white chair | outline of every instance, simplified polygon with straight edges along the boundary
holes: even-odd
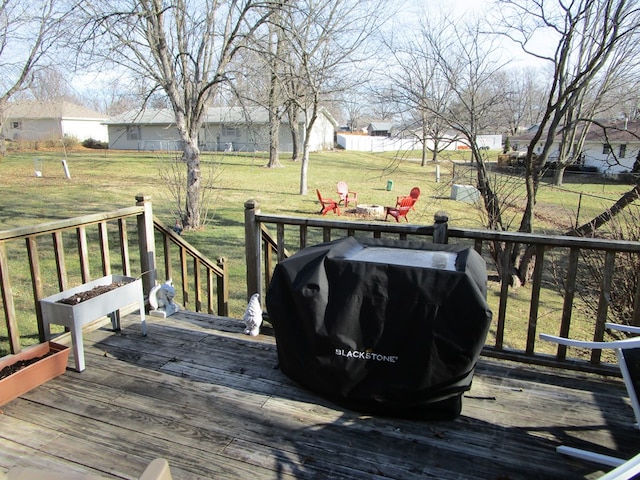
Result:
[[[640,403],[638,399],[640,392],[640,337],[632,337],[624,339],[605,342],[583,341],[545,334],[540,334],[540,339],[571,347],[595,349],[613,349],[616,355],[623,380],[627,390],[636,421],[635,426],[639,429],[640,421]],[[557,451],[562,454],[616,468],[604,476],[599,480],[616,480],[631,479],[640,472],[640,454],[629,460],[627,460],[562,445],[557,447]],[[640,335],[640,328],[610,323],[606,323],[605,328],[612,330],[616,330]],[[639,381],[638,387],[634,383],[634,378]]]
[[[28,467],[17,467],[11,469],[5,476],[0,471],[0,480],[96,480],[100,480],[102,477],[84,474],[67,472],[63,473]],[[169,465],[166,459],[162,458],[155,458],[146,468],[138,480],[172,480]]]

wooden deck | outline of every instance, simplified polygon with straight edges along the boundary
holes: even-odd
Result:
[[[561,457],[554,449],[561,443],[627,458],[640,451],[640,433],[632,427],[633,415],[621,381],[481,358],[471,390],[464,397],[462,415],[452,422],[427,422],[364,416],[338,407],[298,387],[277,369],[276,345],[273,336],[246,337],[238,320],[181,312],[167,319],[148,317],[149,336],[142,338],[137,315],[125,316],[121,333],[110,332],[105,326],[85,336],[86,370],[80,374],[72,370],[0,408],[0,472],[17,465],[87,472],[110,478],[136,478],[152,458],[162,456],[168,459],[175,479],[282,479],[305,478],[340,479],[559,479],[596,478],[603,467]]]

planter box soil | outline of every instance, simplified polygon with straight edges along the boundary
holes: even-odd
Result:
[[[70,350],[69,347],[52,342],[46,342],[27,349],[18,354],[6,356],[0,362],[0,371],[13,365],[25,365],[6,377],[0,380],[0,406],[5,404],[34,388],[64,373],[66,369]]]

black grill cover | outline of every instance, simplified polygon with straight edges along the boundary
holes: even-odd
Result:
[[[492,315],[486,301],[487,276],[485,261],[472,249],[461,246],[348,237],[344,239],[306,248],[278,264],[267,292],[266,303],[270,321],[274,327],[281,371],[299,384],[341,405],[363,412],[423,419],[452,419],[460,414],[462,393],[470,388],[475,365],[485,341]]]

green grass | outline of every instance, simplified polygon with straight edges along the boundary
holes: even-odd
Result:
[[[309,166],[307,195],[300,195],[300,164],[291,162],[284,154],[281,159],[282,169],[265,169],[266,156],[258,154],[203,155],[203,173],[213,167],[215,182],[211,194],[210,217],[201,231],[184,232],[183,237],[212,260],[222,256],[227,258],[231,283],[230,314],[240,319],[246,305],[244,247],[244,202],[249,199],[258,200],[262,212],[267,213],[317,217],[319,206],[314,190],[318,189],[326,196],[335,197],[336,182],[345,180],[351,190],[358,192],[358,203],[394,205],[397,196],[407,194],[412,187],[419,186],[423,190],[415,210],[408,216],[411,223],[432,224],[434,214],[441,210],[448,211],[452,227],[483,228],[482,217],[474,206],[449,199],[455,161],[460,161],[463,154],[453,152],[443,156],[440,165],[441,182],[436,183],[436,166],[430,162],[422,168],[416,151],[406,154],[333,151],[313,154]],[[169,226],[175,223],[174,203],[162,179],[161,171],[166,169],[172,154],[77,150],[66,154],[71,178],[65,178],[61,162],[64,157],[60,151],[17,152],[0,159],[2,178],[0,185],[0,230],[132,206],[136,195],[141,193],[152,196],[154,214]],[[581,220],[586,220],[612,204],[630,186],[616,183],[585,182],[583,177],[567,176],[567,182],[561,190],[544,183],[539,190],[537,232],[560,233],[573,223],[579,206]],[[518,226],[524,193],[522,183],[501,175],[496,181],[499,189],[510,190],[508,215],[515,230]],[[509,308],[514,310],[513,318],[528,318],[527,288],[513,293]],[[559,301],[550,290],[547,305],[550,310],[558,309]],[[43,176],[37,179],[34,173],[35,159],[41,159]],[[524,327],[514,323],[514,344],[518,343]],[[497,288],[490,291],[489,300],[497,313]],[[0,342],[6,335],[5,323],[0,321]],[[454,170],[461,176],[465,170],[458,164]],[[356,222],[360,219],[348,214],[343,217]],[[28,277],[27,264],[19,276]],[[387,190],[388,180],[394,181],[392,191]],[[33,331],[33,324],[20,328]]]

